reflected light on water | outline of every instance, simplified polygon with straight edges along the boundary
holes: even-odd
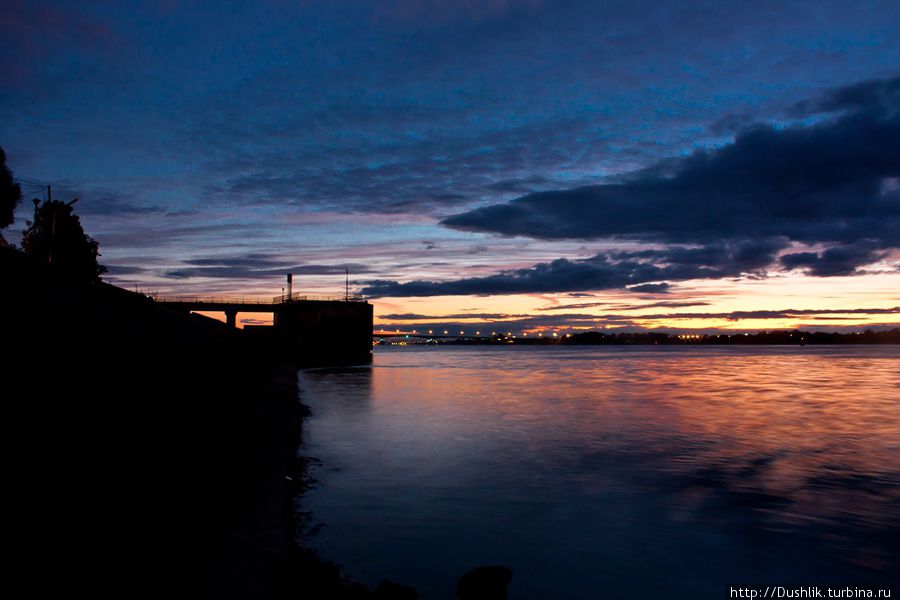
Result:
[[[301,398],[312,406],[304,451],[321,459],[320,484],[303,502],[326,525],[321,534],[305,541],[370,585],[385,576],[417,586],[424,597],[451,597],[456,577],[476,564],[506,563],[515,572],[510,598],[621,596],[648,597],[660,593],[722,597],[727,585],[746,584],[894,582],[900,570],[900,352],[895,348],[586,348],[582,347],[502,348],[468,347],[379,351],[372,369],[303,372]]]

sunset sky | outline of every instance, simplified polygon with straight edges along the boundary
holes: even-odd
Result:
[[[800,327],[824,330],[898,326],[900,317],[900,6],[896,0],[783,2],[534,0],[261,0],[254,2],[36,2],[10,0],[0,14],[0,145],[25,194],[6,240],[18,241],[35,197],[75,198],[87,232],[99,241],[110,283],[172,295],[279,295],[287,272],[295,273],[295,292],[342,294],[347,268],[353,290],[371,298],[379,328],[500,331],[593,329],[750,330]]]

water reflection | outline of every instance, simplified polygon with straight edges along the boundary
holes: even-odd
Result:
[[[372,370],[370,366],[361,366],[357,367],[335,367],[312,369],[306,370],[303,375],[304,381],[308,389],[312,390],[318,388],[326,389],[331,388],[337,381],[340,388],[340,393],[333,394],[329,399],[328,411],[336,417],[346,418],[364,414],[370,411],[372,402]]]
[[[346,565],[349,573],[371,584],[386,576],[417,586],[425,598],[451,597],[455,578],[475,564],[504,563],[514,570],[511,598],[685,595],[723,597],[728,585],[745,584],[895,582],[900,569],[900,358],[896,348],[502,348],[388,350],[377,353],[373,367],[348,373],[304,372],[300,391],[315,413],[306,430],[307,451],[323,460],[320,486],[308,495],[307,504],[327,526],[311,544]]]

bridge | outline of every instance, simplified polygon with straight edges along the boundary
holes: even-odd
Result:
[[[380,329],[373,332],[373,340],[392,344],[397,340],[412,344],[429,343],[433,342],[438,343],[456,342],[461,343],[534,344],[551,344],[562,343],[566,338],[570,338],[572,334],[568,333],[551,332],[547,335],[540,333],[529,336],[527,332],[519,335],[504,330],[498,331],[459,331],[441,330],[409,331]]]
[[[287,312],[295,312],[299,309],[310,308],[309,303],[329,303],[340,302],[367,303],[361,296],[348,294],[341,296],[315,296],[295,294],[278,296],[271,298],[232,296],[150,296],[153,300],[162,305],[183,312],[223,312],[226,317],[226,323],[232,327],[236,327],[236,317],[238,313],[249,312],[273,313],[277,324],[279,314]]]
[[[236,327],[238,313],[255,312],[273,313],[274,318],[273,327],[252,328],[247,334],[268,339],[290,357],[310,362],[337,363],[370,360],[373,323],[373,306],[359,295],[327,296],[289,295],[266,298],[223,296],[150,296],[154,301],[168,309],[184,313],[201,311],[224,312],[227,326]]]

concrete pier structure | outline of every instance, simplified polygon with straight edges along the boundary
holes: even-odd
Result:
[[[259,327],[247,328],[247,334],[267,339],[289,358],[309,363],[324,364],[347,364],[371,361],[373,321],[373,307],[368,302],[348,295],[341,299],[327,298],[313,298],[288,295],[284,298],[275,298],[271,300],[185,297],[154,298],[159,304],[181,312],[224,312],[227,326],[236,327],[238,313],[250,312],[273,313],[274,321],[273,327]]]

